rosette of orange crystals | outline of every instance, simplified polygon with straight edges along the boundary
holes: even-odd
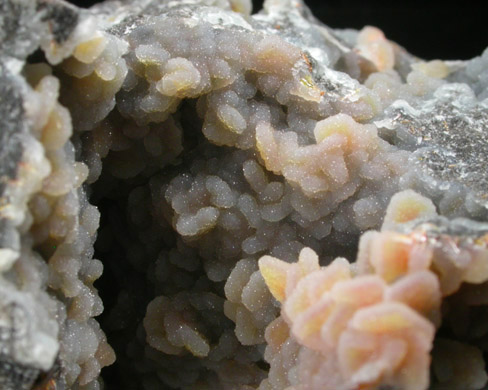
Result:
[[[442,323],[441,305],[443,298],[455,293],[476,295],[470,285],[482,283],[488,279],[488,263],[487,234],[477,238],[456,235],[446,227],[454,224],[445,225],[436,215],[434,206],[429,200],[410,190],[394,195],[387,210],[382,232],[370,231],[362,236],[356,263],[351,264],[345,258],[338,258],[328,265],[321,267],[314,251],[308,248],[302,249],[297,263],[290,264],[270,256],[264,256],[259,261],[259,268],[271,293],[281,304],[281,316],[269,326],[266,334],[269,347],[279,352],[283,344],[292,342],[298,344],[292,368],[287,376],[287,389],[299,390],[314,389],[348,390],[383,389],[424,390],[429,387],[430,379],[431,355],[436,331]],[[470,358],[475,366],[483,367],[483,357],[476,348],[451,341],[435,341],[444,349],[453,343],[464,353],[471,347]],[[464,389],[479,389],[486,384],[486,375],[482,368],[471,375],[464,374]],[[434,362],[435,379],[442,383],[443,373],[436,371]],[[442,359],[456,361],[455,351],[447,357],[443,354]],[[277,388],[271,378],[267,383],[270,389]],[[271,372],[276,361],[271,360]]]

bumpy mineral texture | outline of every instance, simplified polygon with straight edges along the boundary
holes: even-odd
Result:
[[[182,389],[187,390],[385,390],[481,390],[487,385],[488,303],[488,51],[469,61],[422,61],[388,39],[379,29],[334,30],[318,22],[300,0],[267,0],[262,11],[252,15],[250,0],[110,0],[83,11],[60,0],[0,0],[0,388],[10,390]]]

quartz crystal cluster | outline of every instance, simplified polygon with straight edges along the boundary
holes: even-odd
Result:
[[[481,390],[487,387],[488,289],[488,51],[469,61],[422,61],[370,26],[359,31],[331,29],[314,18],[302,0],[269,0],[253,15],[250,0],[133,0],[107,1],[82,10],[60,0],[0,0],[0,389],[13,390],[181,389],[186,390]]]
[[[450,324],[444,327],[455,337],[463,338],[455,310],[461,307],[472,314],[481,303],[488,276],[488,224],[469,222],[463,219],[448,220],[437,216],[427,222],[426,217],[436,210],[431,201],[409,189],[393,196],[381,231],[369,231],[361,237],[356,263],[351,264],[344,258],[337,258],[327,266],[320,267],[317,254],[308,247],[300,252],[298,262],[290,264],[270,256],[263,256],[259,261],[260,270],[274,297],[282,304],[281,315],[269,325],[266,331],[267,348],[265,355],[275,373],[260,385],[265,389],[337,389],[379,388],[383,385],[406,390],[427,389],[429,384],[430,351],[434,348],[433,374],[439,385],[433,388],[453,388],[480,389],[486,384],[488,377],[484,371],[484,362],[481,350],[474,346],[439,337],[434,341],[435,333],[443,321]],[[287,348],[286,343],[294,344],[295,354],[287,363],[290,374],[283,370],[282,360]],[[455,367],[461,359],[469,359],[470,366]],[[447,300],[441,309],[442,298]]]

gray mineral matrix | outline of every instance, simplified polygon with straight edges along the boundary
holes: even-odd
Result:
[[[319,22],[301,0],[266,0],[263,9],[253,15],[250,0],[133,0],[107,1],[82,10],[61,0],[0,0],[0,388],[5,390],[192,389],[302,390],[298,368],[306,359],[315,362],[314,384],[330,374],[316,353],[276,330],[280,307],[267,289],[256,262],[266,254],[293,263],[304,246],[313,248],[324,266],[338,255],[354,260],[360,235],[368,230],[380,229],[392,195],[410,189],[429,199],[439,217],[428,225],[448,237],[434,242],[455,261],[468,261],[454,243],[463,242],[470,258],[483,255],[488,211],[488,51],[469,61],[422,61],[394,43],[377,28],[334,30]],[[446,301],[446,308],[455,308],[466,321],[459,325],[452,318],[435,323],[455,340],[437,343],[453,358],[438,360],[434,341],[431,389],[480,389],[487,383],[482,354],[487,352],[486,300],[471,304],[464,286]],[[448,370],[464,360],[474,362],[471,369]],[[102,367],[115,366],[104,384]],[[379,378],[378,388],[391,388],[386,378]],[[332,389],[350,390],[344,383]]]

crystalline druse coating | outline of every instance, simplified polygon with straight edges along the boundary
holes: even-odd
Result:
[[[0,388],[8,390],[192,389],[233,390],[483,389],[488,381],[484,360],[488,334],[488,218],[486,152],[488,51],[469,61],[422,61],[388,39],[379,28],[367,26],[360,31],[331,29],[316,20],[301,0],[266,0],[263,9],[253,15],[250,0],[107,1],[83,10],[59,0],[0,0]]]

